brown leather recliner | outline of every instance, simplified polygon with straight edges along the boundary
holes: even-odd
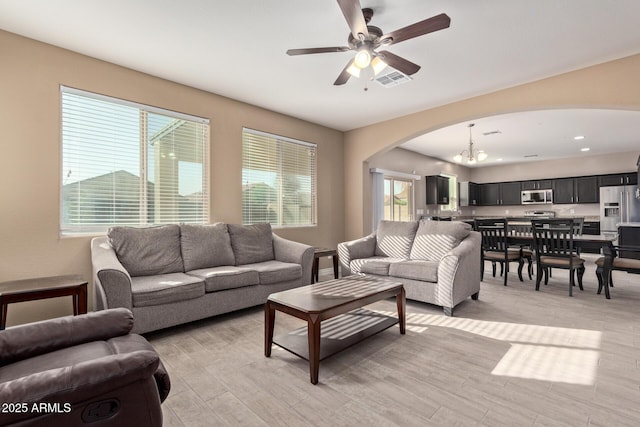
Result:
[[[133,315],[128,309],[118,308],[74,316],[65,317],[13,327],[0,332],[0,425],[53,426],[108,425],[162,426],[161,402],[167,397],[170,389],[169,377],[156,352],[144,337],[129,333],[133,325]]]

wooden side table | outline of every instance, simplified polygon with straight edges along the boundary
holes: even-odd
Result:
[[[314,259],[312,269],[312,275],[311,282],[312,284],[318,281],[319,269],[319,258],[324,257],[332,257],[333,261],[334,277],[337,280],[339,275],[338,270],[338,257],[337,250],[333,249],[316,247],[314,249]]]
[[[66,296],[73,296],[73,309],[74,315],[83,314],[87,313],[87,281],[80,276],[76,275],[46,277],[12,281],[0,283],[0,331],[5,329],[7,316],[8,304],[13,303],[22,302]]]

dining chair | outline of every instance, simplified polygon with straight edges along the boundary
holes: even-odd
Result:
[[[509,267],[510,262],[518,262],[518,276],[520,281],[523,281],[522,270],[524,263],[523,251],[522,247],[510,247],[507,240],[508,221],[505,217],[498,219],[478,219],[474,220],[474,229],[481,233],[482,239],[481,262],[481,280],[483,280],[484,274],[484,267],[485,261],[491,261],[492,264],[499,263],[504,273],[504,286],[507,286]],[[495,275],[495,266],[494,268],[494,277]]]
[[[535,252],[537,260],[536,289],[538,292],[545,269],[553,268],[557,268],[569,270],[569,295],[573,296],[573,287],[575,283],[575,274],[577,271],[578,283],[579,288],[583,291],[582,279],[585,270],[584,266],[585,260],[578,255],[573,242],[576,229],[571,219],[555,220],[547,219],[545,220],[532,220],[532,228]],[[545,274],[545,285],[548,278]]]
[[[638,256],[640,253],[640,247],[636,246],[618,246],[612,245],[603,247],[603,257],[598,258],[595,262],[596,266],[596,274],[598,281],[598,295],[604,288],[606,299],[610,299],[610,292],[612,273],[614,270],[628,272],[626,273],[640,274],[640,259],[628,257],[631,256]]]
[[[534,252],[530,244],[521,244],[513,247],[520,247],[522,250],[522,255],[524,259],[528,262],[528,266],[527,270],[530,281],[532,279],[533,271],[533,264]],[[516,224],[512,223],[508,223],[508,231],[509,235],[514,236],[526,236],[531,234],[531,224],[518,223]]]

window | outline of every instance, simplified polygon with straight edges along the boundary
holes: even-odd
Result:
[[[443,211],[457,211],[458,207],[458,193],[457,176],[443,173],[441,173],[442,176],[446,176],[449,180],[449,204],[445,205],[441,205],[440,210]]]
[[[174,223],[208,223],[208,165],[209,121],[204,119],[133,103],[61,86],[62,114],[62,152],[61,231],[63,235],[83,233],[103,233],[112,225],[128,225],[132,226]]]
[[[243,132],[242,181],[242,212],[244,224],[267,222],[277,227],[316,225],[316,145],[283,137],[245,128]]]
[[[413,209],[414,191],[413,180],[403,179],[391,177],[384,177],[384,219],[394,221],[409,221],[413,219],[414,215]]]

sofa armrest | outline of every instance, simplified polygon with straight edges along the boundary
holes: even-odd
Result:
[[[119,396],[115,390],[121,390],[127,386],[146,381],[152,381],[155,387],[153,376],[159,364],[159,357],[155,352],[147,351],[135,351],[135,352],[111,355],[75,364],[75,365],[38,372],[6,382],[0,384],[0,402],[14,402],[27,403],[30,409],[31,404],[41,402],[57,402],[61,404],[69,404],[68,408],[59,408],[68,411],[77,410],[77,406],[81,406],[95,397],[104,395],[113,391],[120,399],[125,400],[127,396]],[[34,414],[28,412],[9,414],[7,419],[2,420],[12,423],[22,419],[32,418]],[[155,404],[159,407],[159,395],[143,397],[147,400],[156,400]],[[140,387],[135,386],[137,393],[144,394]]]
[[[376,233],[369,234],[370,235],[354,240],[338,244],[338,250],[339,260],[343,278],[352,274],[350,266],[351,261],[355,259],[369,258],[375,255],[376,241]]]
[[[94,287],[94,308],[97,310],[118,307],[132,308],[132,301],[131,278],[127,271],[118,259],[115,251],[108,241],[106,235],[92,239],[91,244],[91,255],[93,271]]]
[[[283,238],[273,233],[273,243],[275,259],[279,261],[300,264],[302,267],[303,281],[303,285],[310,284],[311,280],[311,274],[314,255],[314,251],[313,247],[308,245]]]
[[[481,237],[480,233],[472,231],[460,244],[449,252],[442,258],[438,267],[438,282],[436,286],[435,294],[436,304],[452,309],[456,305],[463,300],[479,292],[480,288],[480,267]]]
[[[68,316],[21,325],[6,329],[0,333],[0,366],[33,357],[60,349],[93,341],[103,340],[128,334],[131,330],[134,322],[132,313],[126,308],[115,309],[89,313],[76,316]]]

